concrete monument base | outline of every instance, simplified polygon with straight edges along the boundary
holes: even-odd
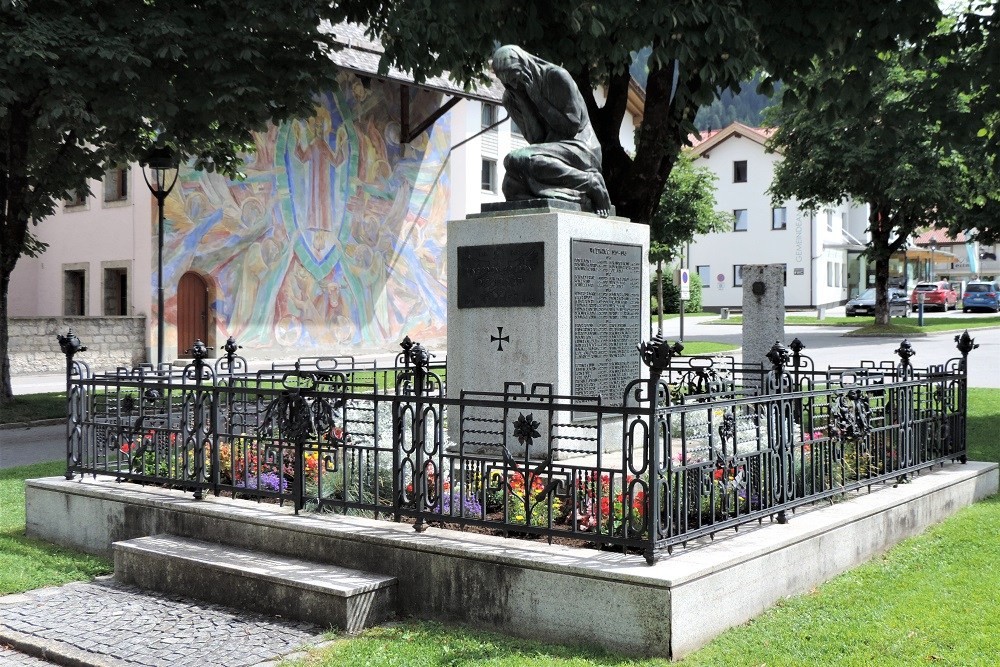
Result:
[[[587,396],[604,405],[621,405],[626,385],[644,374],[636,346],[649,333],[649,227],[620,218],[607,218],[539,202],[531,209],[516,204],[509,210],[495,210],[448,223],[448,393],[452,399],[469,392],[523,393],[537,398],[541,412],[552,396]],[[461,421],[449,415],[449,438],[457,444],[462,420],[466,431],[491,423],[496,433],[478,435],[476,445],[468,437],[466,450],[495,452],[505,441],[516,456],[527,453],[511,435],[511,420],[492,421],[489,407],[466,411]],[[602,448],[621,447],[621,425],[602,421]],[[548,438],[559,436],[542,431],[527,454],[548,450]],[[586,426],[587,416],[567,413],[551,421]],[[594,450],[596,445],[574,439],[576,452],[567,452],[563,458]],[[495,424],[505,422],[508,433],[505,439]]]

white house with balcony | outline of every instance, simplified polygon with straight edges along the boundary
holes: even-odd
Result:
[[[781,154],[766,152],[765,147],[772,130],[734,123],[721,130],[705,134],[692,148],[696,165],[710,169],[717,177],[716,209],[732,213],[732,227],[728,230],[698,237],[689,245],[688,266],[702,278],[702,306],[709,310],[741,307],[743,294],[742,267],[748,264],[783,264],[786,269],[785,305],[789,308],[807,309],[843,304],[859,286],[867,284],[866,267],[860,257],[866,238],[868,207],[850,201],[832,204],[816,212],[802,211],[795,200],[773,204],[768,192]]]

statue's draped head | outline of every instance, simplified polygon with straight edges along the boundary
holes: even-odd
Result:
[[[494,53],[492,59],[492,67],[496,75],[507,88],[518,90],[524,89],[535,76],[537,68],[534,62],[534,57],[516,45],[506,45],[498,48]]]

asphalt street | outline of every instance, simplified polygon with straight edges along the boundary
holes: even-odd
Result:
[[[0,429],[0,469],[32,464],[40,462],[64,459],[66,455],[66,425],[54,425]]]

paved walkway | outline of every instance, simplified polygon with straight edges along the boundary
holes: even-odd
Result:
[[[79,582],[0,598],[0,666],[57,664],[96,667],[174,666],[195,667],[263,667],[277,664],[278,659],[322,641],[322,630],[312,625],[235,611],[220,606],[172,596],[161,596],[103,579],[87,583]],[[46,657],[52,663],[30,657]]]

